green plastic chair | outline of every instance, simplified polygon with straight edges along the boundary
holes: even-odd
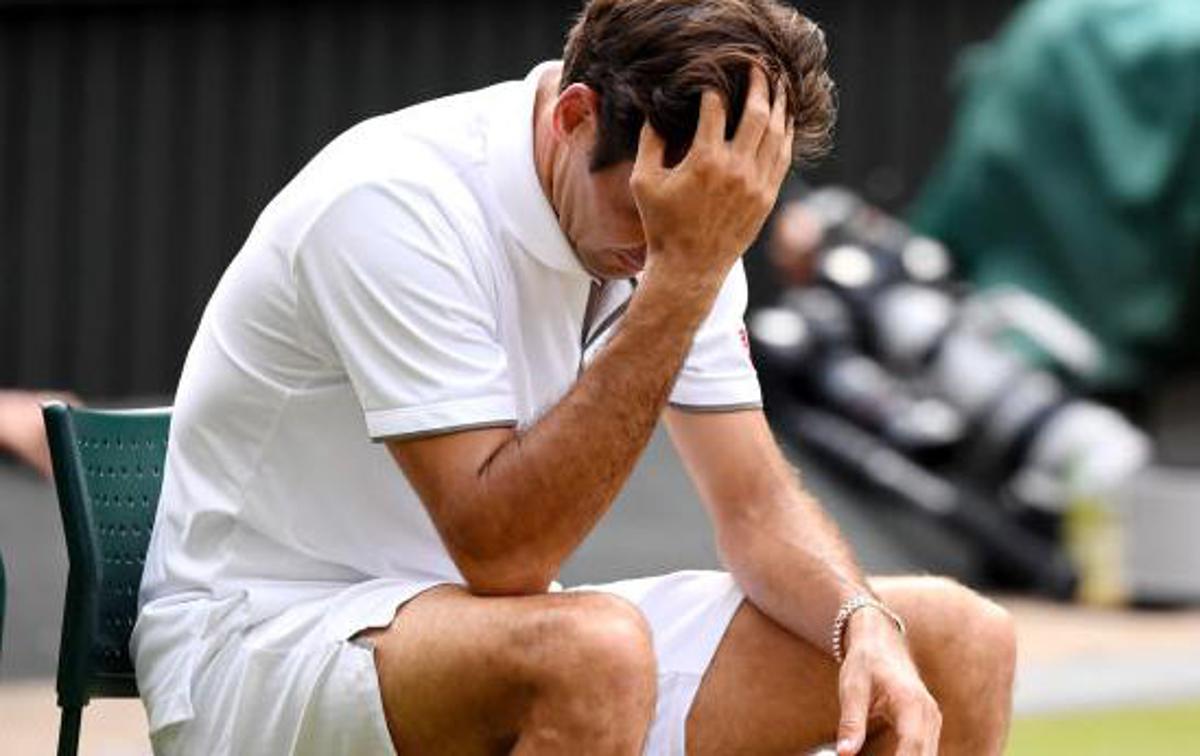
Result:
[[[64,609],[57,679],[58,704],[62,708],[58,750],[60,756],[77,753],[82,711],[92,697],[138,697],[138,690],[128,646],[137,611],[137,596],[161,486],[171,409],[97,410],[71,407],[58,401],[42,405],[69,559],[69,572]]]

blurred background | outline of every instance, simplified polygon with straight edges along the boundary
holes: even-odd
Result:
[[[1013,754],[1200,753],[1200,387],[1194,326],[1200,320],[1200,3],[1193,0],[825,0],[797,5],[826,29],[841,105],[832,157],[794,179],[747,262],[751,291],[750,333],[776,431],[873,572],[944,572],[990,592],[1017,613],[1023,641]],[[8,572],[0,678],[0,740],[21,754],[48,751],[57,730],[52,686],[67,560],[52,486],[40,474],[38,391],[59,390],[98,405],[167,405],[205,301],[263,206],[317,150],[352,123],[427,99],[522,76],[538,61],[558,56],[578,0],[355,2],[0,1],[0,388],[0,552]],[[568,584],[716,564],[707,525],[669,444],[657,436],[624,496],[563,574]],[[84,753],[144,753],[149,751],[138,704],[97,702],[84,719]]]

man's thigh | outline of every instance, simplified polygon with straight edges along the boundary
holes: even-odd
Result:
[[[519,598],[477,598],[457,587],[443,586],[424,593],[401,608],[390,628],[363,633],[376,645],[376,661],[392,739],[400,752],[466,753],[507,752],[518,724],[527,714],[547,669],[562,668],[561,656],[575,653],[561,636],[579,632],[578,623],[598,614],[579,605],[598,602],[635,608],[651,639],[658,682],[656,708],[644,751],[655,756],[682,756],[685,720],[697,687],[743,597],[729,575],[717,572],[682,572],[661,576],[584,587],[566,592]],[[582,681],[606,659],[583,659],[575,679]],[[613,620],[611,607],[598,613],[602,624]]]
[[[688,753],[695,755],[738,753],[773,754],[805,753],[834,741],[840,712],[838,697],[838,667],[828,653],[795,636],[746,601],[737,612],[707,672],[687,720]],[[975,646],[986,646],[986,633],[970,624],[981,616],[978,610],[988,602],[948,580],[920,577],[887,577],[870,579],[872,589],[906,620],[910,650],[925,682],[944,709],[947,705],[970,706],[962,694],[977,696],[979,705],[1004,696],[987,694],[965,670],[982,664],[968,664],[962,655],[976,652]],[[943,739],[965,737],[955,728],[972,726],[971,720],[948,718],[942,729]],[[869,743],[867,753],[890,752],[886,745]]]
[[[520,597],[476,597],[459,586],[443,585],[417,596],[399,610],[389,628],[365,631],[359,635],[374,645],[376,666],[387,724],[398,753],[436,753],[459,754],[506,753],[512,749],[539,696],[557,680],[573,675],[587,683],[587,664],[599,664],[602,660],[581,658],[576,651],[588,617],[610,617],[614,607],[600,607],[590,596],[559,593]]]

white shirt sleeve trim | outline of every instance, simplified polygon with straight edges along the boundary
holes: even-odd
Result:
[[[763,409],[763,404],[760,402],[749,402],[737,404],[728,404],[694,405],[671,402],[669,406],[683,412],[698,414],[709,414],[733,412],[738,412]]]
[[[746,373],[732,377],[719,377],[681,376],[670,396],[670,404],[675,405],[700,408],[708,406],[761,404],[761,392],[757,376],[753,371],[746,371]]]
[[[374,410],[365,413],[365,419],[370,437],[375,440],[466,427],[515,424],[517,415],[511,395],[492,395],[409,408]]]

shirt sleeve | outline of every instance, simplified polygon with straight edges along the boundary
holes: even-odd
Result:
[[[457,233],[435,201],[421,191],[388,184],[354,187],[330,204],[308,230],[295,250],[292,267],[297,289],[298,310],[321,349],[345,373],[359,401],[371,439],[379,439],[515,423],[516,415],[506,355],[499,338],[495,308]]]
[[[761,391],[751,358],[744,320],[748,297],[747,282],[743,265],[740,259],[729,273],[708,316],[699,329],[673,389],[670,399],[671,405],[685,410],[704,411],[725,411],[762,406]]]

